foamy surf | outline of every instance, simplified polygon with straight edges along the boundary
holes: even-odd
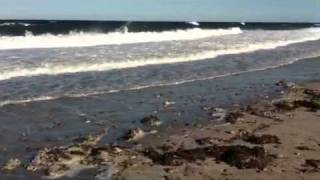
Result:
[[[0,49],[4,50],[13,49],[41,48],[85,47],[102,45],[127,44],[143,43],[152,42],[175,41],[188,40],[192,40],[210,37],[215,36],[238,34],[242,32],[240,28],[220,29],[205,29],[195,28],[194,29],[171,31],[157,32],[119,32],[105,33],[75,32],[71,32],[66,35],[54,35],[50,34],[38,35],[36,36],[29,32],[26,33],[25,36],[4,36],[0,37]]]
[[[223,55],[229,55],[234,54],[247,53],[256,51],[261,50],[268,50],[299,43],[310,41],[320,40],[320,33],[311,37],[295,40],[282,41],[274,42],[267,42],[263,43],[251,44],[245,47],[241,48],[234,48],[222,50],[199,52],[201,53],[187,55],[183,56],[173,57],[153,58],[145,59],[140,59],[128,61],[113,62],[89,63],[82,63],[73,65],[55,64],[45,64],[39,67],[25,69],[21,68],[17,69],[10,69],[10,71],[2,71],[0,74],[0,80],[5,80],[18,77],[27,77],[43,75],[54,75],[74,73],[88,72],[92,72],[107,71],[121,69],[134,68],[153,65],[170,64],[180,63],[187,62],[202,61],[207,59],[211,59]]]
[[[126,89],[113,90],[94,92],[88,93],[72,94],[60,96],[49,96],[37,97],[20,100],[9,100],[0,102],[0,107],[6,106],[7,105],[24,104],[28,103],[46,101],[55,100],[63,97],[74,98],[78,98],[87,97],[105,94],[116,93],[126,91],[134,91],[148,88],[157,87],[161,87],[178,85],[200,81],[210,80],[234,75],[238,75],[240,74],[253,72],[266,70],[276,68],[292,64],[302,59],[297,59],[295,60],[289,61],[289,62],[273,66],[267,66],[269,67],[251,69],[246,71],[241,71],[233,73],[229,73],[220,75],[206,77],[204,78],[200,78],[185,80],[175,82],[156,84],[152,84],[144,86],[138,86]],[[308,58],[313,58],[318,56],[311,56],[309,57],[305,57]]]

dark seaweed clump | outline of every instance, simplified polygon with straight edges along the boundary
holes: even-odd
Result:
[[[231,146],[220,146],[215,145],[208,147],[191,149],[187,150],[178,150],[161,154],[153,149],[148,149],[144,151],[144,155],[148,157],[153,160],[153,162],[161,165],[170,166],[179,166],[185,163],[190,162],[194,162],[198,160],[204,160],[207,158],[215,158],[217,162],[225,162],[225,163],[240,169],[257,169],[261,170],[265,168],[269,164],[273,158],[273,156],[266,153],[264,147],[255,147],[251,148],[244,146],[237,145]]]
[[[265,135],[259,136],[252,134],[247,134],[243,136],[242,135],[241,139],[247,142],[254,144],[281,144],[281,143],[278,137],[273,135]]]

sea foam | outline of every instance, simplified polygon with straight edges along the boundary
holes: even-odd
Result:
[[[184,30],[169,31],[159,32],[119,32],[105,33],[83,32],[70,32],[69,34],[63,35],[44,34],[42,35],[34,35],[30,32],[26,32],[25,36],[0,36],[0,49],[4,50],[13,49],[39,48],[82,47],[104,45],[145,43],[150,42],[176,41],[200,39],[215,36],[229,35],[242,33],[240,28],[234,27],[236,28],[222,29],[204,29],[196,28]]]
[[[9,71],[4,71],[0,72],[0,80],[5,80],[17,77],[26,77],[44,75],[55,75],[72,73],[87,72],[94,72],[115,70],[120,69],[133,68],[154,65],[168,64],[172,64],[186,62],[202,61],[202,60],[215,58],[217,56],[234,54],[247,53],[256,51],[261,50],[267,50],[285,46],[292,44],[318,40],[320,39],[320,33],[316,33],[311,36],[299,39],[293,40],[285,40],[268,42],[258,43],[253,43],[244,47],[238,48],[234,48],[211,51],[207,51],[201,52],[194,54],[182,55],[175,57],[167,57],[153,58],[139,59],[127,61],[111,62],[101,62],[97,63],[93,62],[86,63],[82,63],[70,65],[48,64],[43,64],[40,66],[33,68],[25,68],[12,69]],[[310,29],[310,31],[320,32],[320,29]]]

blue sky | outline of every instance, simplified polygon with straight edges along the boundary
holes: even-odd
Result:
[[[56,19],[99,20],[133,20],[156,21],[229,21],[282,22],[320,22],[320,0],[0,0],[0,19]]]

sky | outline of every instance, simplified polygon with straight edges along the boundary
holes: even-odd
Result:
[[[197,21],[220,22],[320,22],[320,0],[0,0],[0,19],[35,19],[58,20],[115,20],[148,21]]]

